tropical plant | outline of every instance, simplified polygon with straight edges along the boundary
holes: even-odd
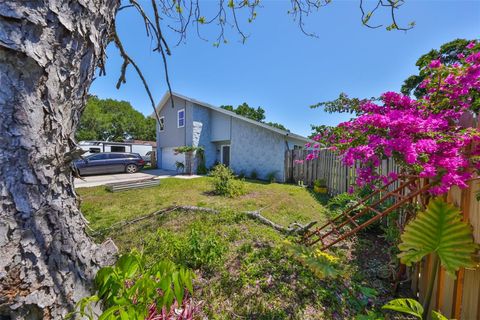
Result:
[[[243,181],[236,178],[231,169],[227,167],[222,164],[219,164],[214,167],[210,173],[210,176],[213,177],[213,184],[215,193],[219,195],[231,197],[235,197],[241,195],[245,193],[245,185]]]
[[[401,299],[395,299],[390,301],[381,308],[383,309],[390,310],[407,314],[413,316],[417,317],[419,319],[425,319],[425,312],[423,306],[417,301],[413,299],[405,298]],[[449,320],[445,316],[438,312],[432,309],[431,318],[434,320]]]
[[[468,223],[462,221],[460,210],[440,198],[436,198],[430,201],[426,210],[417,214],[416,218],[407,224],[401,238],[401,242],[399,246],[401,252],[399,255],[401,262],[409,266],[413,263],[419,261],[425,256],[432,253],[440,259],[441,264],[452,277],[455,277],[455,272],[462,267],[470,267],[474,266],[472,255],[478,247],[473,241],[472,228]]]
[[[407,224],[401,238],[401,242],[398,247],[401,251],[399,255],[400,261],[408,266],[419,261],[428,254],[432,254],[433,268],[432,276],[430,277],[425,296],[424,309],[428,310],[433,290],[434,283],[439,263],[444,267],[445,271],[454,278],[456,277],[455,272],[462,267],[470,267],[474,266],[472,255],[478,247],[473,240],[472,229],[470,225],[463,221],[459,209],[439,198],[430,201],[426,210],[417,214],[416,218]]]
[[[180,267],[169,261],[159,261],[148,267],[145,258],[141,253],[134,251],[128,254],[122,255],[114,266],[102,268],[98,272],[95,279],[97,294],[93,296],[84,298],[80,301],[75,312],[69,315],[73,317],[77,315],[91,319],[95,319],[98,315],[94,314],[92,304],[101,302],[106,310],[97,318],[102,320],[125,319],[157,319],[161,320],[180,319],[193,319],[193,314],[196,309],[193,304],[193,300],[189,298],[187,293],[193,294],[192,282],[194,275],[190,270]],[[181,309],[181,315],[175,314],[174,309]]]

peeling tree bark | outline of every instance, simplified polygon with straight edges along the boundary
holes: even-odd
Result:
[[[0,319],[62,319],[80,298],[90,294],[91,282],[96,270],[101,266],[112,262],[116,249],[111,241],[98,246],[84,233],[85,221],[78,208],[77,197],[73,188],[70,164],[76,147],[72,139],[77,122],[84,107],[87,93],[93,78],[95,67],[103,62],[105,49],[120,0],[0,0]]]

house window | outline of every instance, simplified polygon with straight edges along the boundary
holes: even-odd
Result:
[[[185,125],[185,109],[182,109],[178,111],[177,118],[177,127],[180,128],[184,127]]]
[[[125,152],[125,146],[111,146],[111,152]]]
[[[159,118],[159,130],[160,132],[164,131],[165,127],[165,117],[163,116]]]

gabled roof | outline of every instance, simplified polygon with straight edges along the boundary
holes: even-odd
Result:
[[[173,96],[210,109],[215,111],[247,122],[264,128],[266,129],[282,135],[300,140],[307,142],[312,142],[313,140],[291,132],[276,128],[264,123],[253,120],[243,116],[239,115],[234,112],[218,107],[212,105],[208,103],[197,100],[174,92],[171,92]],[[161,110],[163,106],[165,106],[168,101],[170,94],[167,90],[157,107],[157,111]]]

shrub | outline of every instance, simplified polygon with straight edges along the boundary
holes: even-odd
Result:
[[[185,169],[185,167],[184,163],[177,161],[175,163],[176,169],[178,172],[181,171],[183,173]]]
[[[216,269],[220,264],[223,258],[223,254],[226,250],[226,245],[215,233],[200,229],[200,227],[195,226],[186,234],[180,235],[170,231],[159,229],[156,234],[147,239],[144,248],[144,252],[150,261],[155,261],[166,258],[171,260],[180,265],[194,269],[200,269],[206,272],[210,272]]]
[[[314,186],[317,187],[323,188],[327,186],[326,181],[325,179],[318,179],[314,181]]]
[[[267,177],[267,182],[268,180],[271,184],[272,183],[276,182],[276,175],[278,171],[271,171],[273,172],[269,172],[266,177]]]
[[[197,155],[196,155],[198,160],[197,173],[198,174],[204,175],[208,173],[208,170],[205,163],[205,153],[203,147],[199,147],[198,149],[197,147]]]
[[[246,177],[245,170],[244,172],[243,170],[239,172],[237,176],[238,179],[244,179]]]
[[[250,178],[255,180],[258,179],[258,173],[255,169],[253,170],[252,170],[250,174]]]
[[[236,180],[232,170],[222,164],[219,164],[213,168],[210,174],[213,178],[213,184],[216,194],[231,197],[235,197],[241,195],[245,193],[245,186],[242,180]]]
[[[343,193],[335,196],[328,201],[327,206],[330,210],[343,210],[351,206],[353,206],[357,204],[359,200],[359,197],[355,194]]]

